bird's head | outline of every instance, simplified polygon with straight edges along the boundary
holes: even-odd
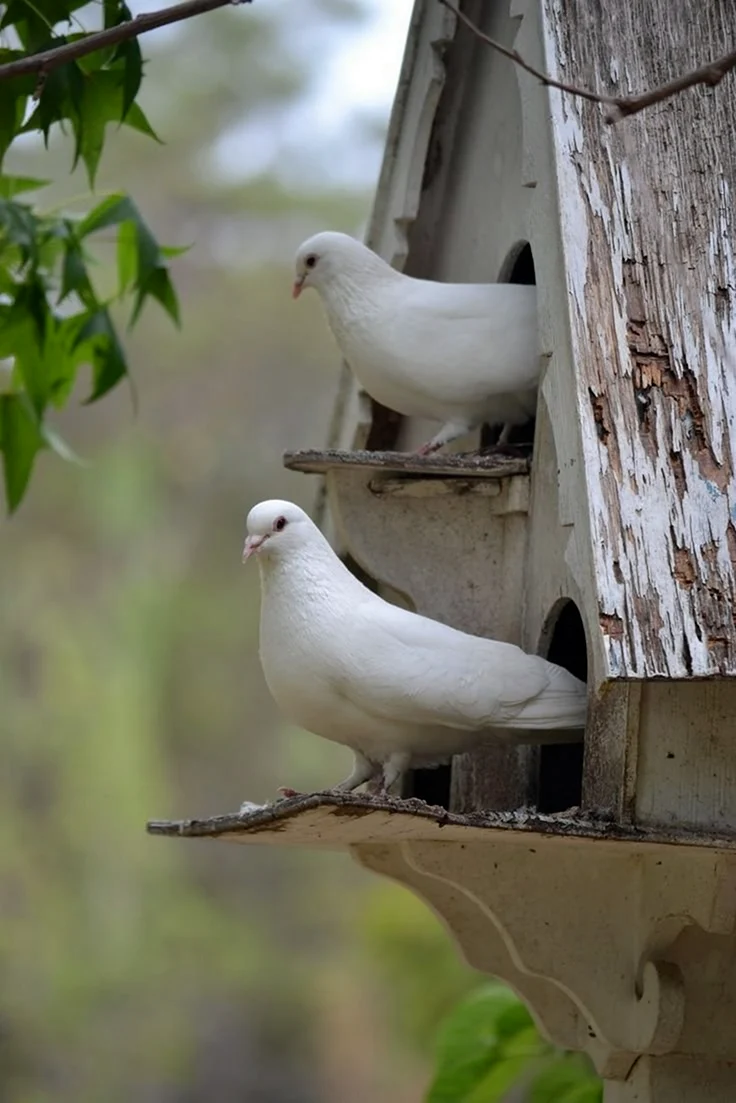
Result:
[[[292,293],[294,299],[298,298],[304,288],[312,287],[321,292],[330,286],[334,281],[343,279],[352,272],[358,274],[375,267],[388,267],[370,250],[360,242],[346,234],[326,231],[317,234],[305,241],[298,249],[295,262],[295,277]]]
[[[287,501],[277,500],[269,500],[260,503],[251,509],[246,520],[247,536],[243,551],[243,563],[254,554],[268,558],[289,553],[299,549],[314,527],[306,513],[296,505]]]

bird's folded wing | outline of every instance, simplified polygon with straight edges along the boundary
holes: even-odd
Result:
[[[468,320],[481,319],[487,322],[497,316],[508,325],[518,321],[530,322],[536,315],[536,303],[535,288],[511,284],[446,284],[429,281],[411,280],[404,289],[403,308],[427,313],[435,319],[457,320],[464,319]]]
[[[346,656],[340,667],[336,688],[355,705],[376,717],[399,723],[436,725],[469,730],[478,730],[514,717],[523,706],[541,693],[549,683],[543,664],[510,645],[468,636],[438,623],[383,604],[382,615],[362,618],[360,655]]]

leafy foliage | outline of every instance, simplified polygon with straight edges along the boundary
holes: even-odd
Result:
[[[81,158],[84,162],[93,188],[107,122],[119,122],[156,137],[142,110],[135,102],[141,84],[143,64],[139,43],[133,39],[114,47],[106,48],[59,66],[39,80],[33,75],[16,78],[5,84],[0,95],[0,158],[18,133],[40,131],[47,144],[50,129],[55,123],[68,124],[75,138],[74,165]],[[6,63],[86,37],[84,33],[59,34],[56,29],[58,24],[73,24],[76,9],[85,6],[83,0],[7,0],[0,24],[0,31],[11,27],[21,48],[0,50],[0,62]],[[111,28],[133,18],[124,0],[103,0],[103,29]],[[27,118],[28,106],[34,101],[35,107]]]
[[[560,1053],[540,1037],[527,1010],[509,989],[492,983],[477,990],[456,1007],[445,1022],[438,1040],[436,1073],[427,1097],[427,1103],[502,1103],[512,1088],[523,1091],[524,1103],[602,1103],[602,1086],[584,1060],[576,1054]]]
[[[67,459],[72,454],[45,422],[47,408],[65,406],[82,365],[92,366],[92,387],[88,403],[103,397],[128,374],[127,360],[110,310],[115,303],[132,297],[131,326],[136,321],[147,298],[155,298],[178,326],[179,306],[166,259],[177,252],[160,247],[132,199],[122,194],[109,195],[82,217],[44,213],[20,197],[45,185],[48,181],[0,173],[0,359],[13,362],[0,402],[0,432],[6,500],[10,512],[17,508],[25,493],[38,451],[49,446]],[[157,138],[136,100],[143,74],[139,42],[132,40],[57,67],[38,82],[32,75],[0,83],[0,171],[7,151],[18,136],[34,131],[42,133],[45,144],[54,124],[70,129],[74,139],[73,168],[82,159],[93,189],[109,121],[127,125]],[[0,48],[0,64],[80,38],[81,34],[57,34],[57,24],[71,24],[81,0],[10,0],[1,6],[0,30],[12,35],[19,48]],[[104,295],[90,273],[94,262],[88,239],[107,227],[117,233],[117,283]],[[103,27],[112,27],[132,17],[123,0],[103,0]]]

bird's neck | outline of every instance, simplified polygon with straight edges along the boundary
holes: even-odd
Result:
[[[361,585],[334,554],[326,540],[323,545],[318,544],[314,546],[300,549],[298,560],[291,562],[281,556],[265,557],[259,561],[263,601],[273,603],[281,601],[296,602],[303,609],[315,603],[344,600],[353,589]]]
[[[396,279],[400,278],[399,274],[378,257],[369,253],[369,260],[356,266],[347,265],[341,270],[339,278],[329,280],[321,289],[323,303],[329,319],[343,322],[347,318],[360,318],[369,315],[374,309],[378,309],[387,291]]]

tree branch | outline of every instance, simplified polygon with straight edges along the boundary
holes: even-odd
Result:
[[[610,125],[625,117],[633,115],[653,105],[664,101],[691,87],[701,84],[717,86],[726,74],[736,67],[736,50],[723,56],[665,84],[631,97],[608,96],[556,80],[528,63],[515,49],[507,47],[487,35],[463,12],[449,0],[438,0],[441,4],[451,11],[478,39],[512,61],[518,66],[539,80],[543,85],[607,107],[611,109],[605,116],[605,122]]]
[[[0,81],[28,74],[39,74],[40,78],[59,66],[103,48],[110,47],[158,28],[179,22],[233,3],[249,3],[253,0],[185,0],[185,2],[154,12],[141,14],[130,20],[104,30],[92,33],[78,40],[4,64],[0,66]]]

